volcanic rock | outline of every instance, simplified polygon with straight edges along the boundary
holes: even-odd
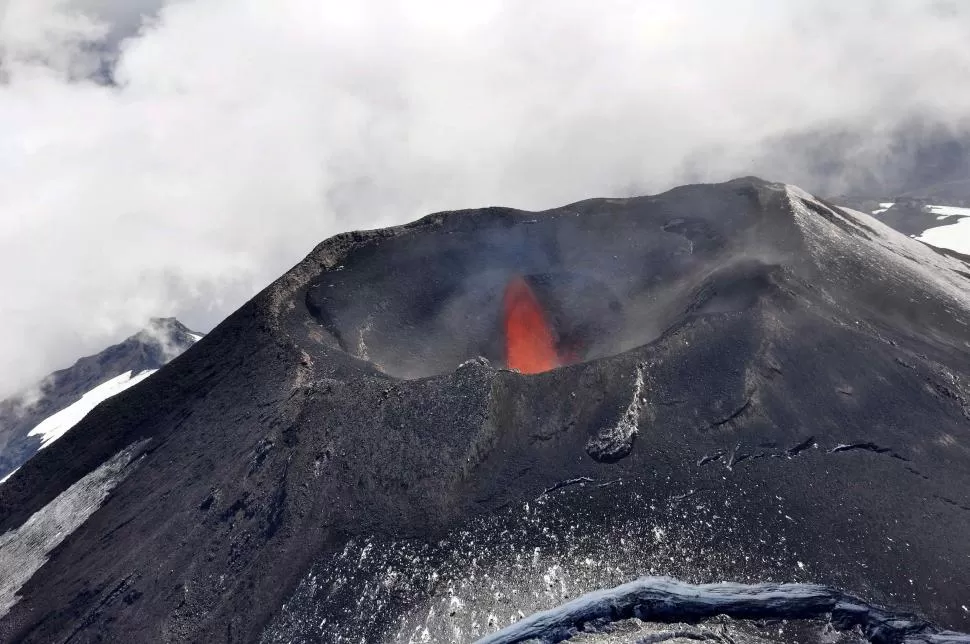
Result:
[[[0,622],[2,641],[470,642],[521,622],[535,642],[594,636],[614,620],[657,620],[700,632],[727,618],[743,633],[759,627],[758,641],[789,641],[793,627],[761,628],[772,620],[794,623],[802,641],[970,641],[954,631],[970,631],[970,294],[970,266],[958,257],[939,254],[862,213],[834,206],[790,186],[746,178],[723,184],[687,186],[653,197],[590,200],[536,214],[499,208],[435,214],[401,227],[332,237],[153,378],[101,404],[68,434],[26,464],[0,491],[0,590],[13,598]],[[506,369],[502,296],[512,279],[524,279],[542,306],[558,351],[573,363],[533,376]],[[749,602],[723,618],[699,611],[689,588],[727,580]],[[759,591],[810,588],[828,601],[809,612],[757,599]],[[656,599],[613,610],[576,597],[629,597],[623,586],[640,578]],[[4,577],[28,552],[37,569],[27,579]],[[90,515],[57,531],[58,518],[74,503]]]

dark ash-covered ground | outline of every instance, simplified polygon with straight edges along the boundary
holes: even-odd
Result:
[[[51,552],[0,624],[2,641],[321,641],[344,642],[474,641],[533,613],[650,574],[689,582],[816,583],[953,630],[970,631],[970,296],[970,265],[937,253],[863,214],[831,207],[791,187],[744,179],[720,185],[688,186],[652,198],[592,200],[541,213],[494,209],[437,214],[400,228],[333,237],[164,370],[101,406],[0,488],[0,535],[17,530],[80,479],[134,444],[140,451],[98,511]],[[561,350],[577,363],[532,377],[502,370],[501,293],[514,275],[525,275],[550,315]],[[824,624],[803,629],[828,642]]]

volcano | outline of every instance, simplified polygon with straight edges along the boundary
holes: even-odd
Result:
[[[326,242],[164,369],[104,402],[0,486],[0,640],[14,642],[618,642],[706,640],[728,642],[970,642],[970,517],[970,264],[895,232],[869,215],[838,207],[791,186],[747,178],[722,184],[687,186],[653,197],[590,200],[539,213],[500,208],[439,213],[397,228],[342,234]]]

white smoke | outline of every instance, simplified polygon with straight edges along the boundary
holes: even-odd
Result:
[[[0,322],[0,392],[9,391],[129,333],[153,315],[177,315],[191,327],[205,330],[302,257],[313,245],[338,231],[404,222],[434,210],[491,205],[544,208],[590,196],[653,192],[688,179],[718,179],[776,169],[759,165],[767,141],[836,124],[872,133],[864,142],[878,152],[890,130],[913,117],[960,129],[970,106],[968,30],[970,3],[906,0],[735,1],[564,0],[447,2],[437,0],[336,2],[324,0],[0,0]]]

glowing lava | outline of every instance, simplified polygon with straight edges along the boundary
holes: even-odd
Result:
[[[520,277],[513,277],[507,285],[504,296],[505,329],[506,335],[506,364],[509,369],[516,369],[525,374],[534,374],[553,369],[560,364],[551,330],[539,303],[526,281]]]

